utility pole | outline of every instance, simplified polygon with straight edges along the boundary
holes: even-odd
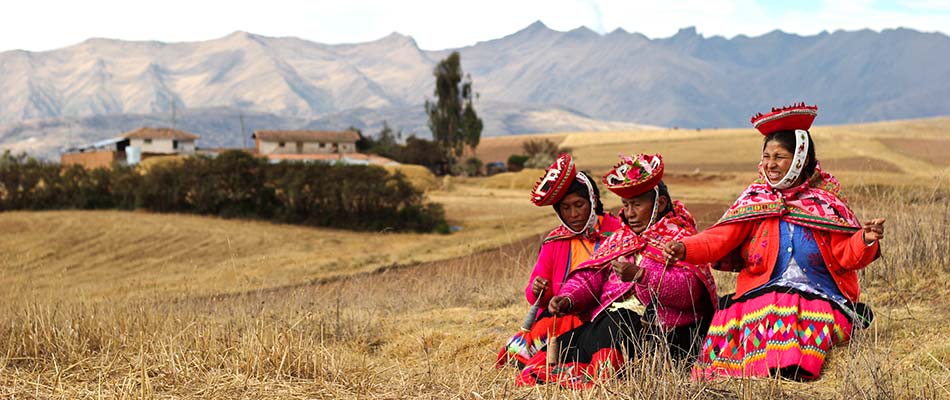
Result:
[[[247,148],[247,139],[243,114],[243,110],[239,110],[239,114],[240,128],[241,128],[240,132],[242,140],[242,150],[246,150]]]

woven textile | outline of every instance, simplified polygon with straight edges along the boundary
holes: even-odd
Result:
[[[552,334],[556,337],[580,326],[584,322],[576,315],[567,315],[555,318],[544,312],[542,317],[535,322],[530,331],[516,333],[500,351],[496,360],[496,367],[502,367],[507,364],[513,364],[522,369],[534,355],[547,345],[547,340]]]
[[[831,347],[851,339],[852,323],[837,305],[820,297],[789,289],[752,293],[737,300],[715,314],[693,371],[694,378],[708,378],[719,376],[767,377],[775,375],[780,370],[796,370],[799,379],[817,379]]]
[[[766,183],[760,163],[759,172],[759,179],[747,187],[715,225],[777,216],[785,220],[816,229],[843,232],[853,232],[860,228],[860,224],[840,192],[840,184],[835,177],[816,166],[815,174],[806,182],[798,186],[783,190],[773,189]]]

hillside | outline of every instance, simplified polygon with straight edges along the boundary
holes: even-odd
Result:
[[[252,129],[300,128],[345,129],[351,125],[377,133],[383,121],[410,134],[428,135],[422,105],[432,94],[432,67],[452,50],[461,52],[463,69],[472,76],[487,136],[567,130],[637,130],[632,124],[687,128],[742,127],[754,112],[767,110],[776,101],[818,103],[826,113],[825,123],[850,123],[950,115],[950,79],[950,36],[904,29],[825,32],[807,37],[775,31],[758,37],[703,37],[690,27],[669,38],[653,39],[619,30],[601,36],[583,27],[562,33],[537,22],[511,35],[458,49],[433,51],[421,50],[412,38],[396,33],[367,43],[328,45],[291,37],[268,37],[240,31],[205,42],[169,43],[90,39],[76,45],[45,52],[7,51],[0,55],[0,146],[50,154],[67,145],[100,140],[146,124],[175,125],[203,136],[199,147],[241,146],[240,113],[249,115],[246,135]]]
[[[551,387],[513,388],[514,370],[491,368],[498,346],[516,329],[525,310],[523,287],[537,253],[539,236],[558,224],[550,209],[530,205],[527,192],[539,171],[482,178],[448,179],[426,192],[430,199],[444,204],[451,223],[463,229],[450,235],[362,233],[180,215],[162,215],[137,212],[0,212],[0,280],[6,289],[0,297],[0,396],[15,398],[133,398],[717,398],[950,398],[950,353],[947,302],[950,258],[944,238],[950,237],[950,137],[945,130],[946,118],[813,128],[819,159],[841,180],[859,218],[887,217],[888,231],[881,258],[861,274],[864,301],[874,307],[876,318],[871,328],[857,333],[850,345],[837,348],[822,379],[812,384],[766,380],[695,382],[652,355],[644,358],[626,379],[609,382],[584,393]],[[624,132],[548,135],[575,149],[580,167],[602,173],[620,152],[659,151],[667,157],[669,189],[699,216],[701,226],[708,226],[751,178],[762,140],[751,128],[745,130]],[[732,288],[732,274],[715,276],[724,294]],[[607,196],[608,209],[618,205],[617,197]],[[506,145],[495,144],[493,152],[504,154]],[[507,151],[519,150],[511,141]]]

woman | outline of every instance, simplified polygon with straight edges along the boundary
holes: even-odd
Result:
[[[708,265],[694,265],[683,263],[667,267],[661,251],[666,242],[687,237],[696,232],[694,219],[680,201],[672,201],[662,178],[664,168],[661,156],[639,154],[635,158],[625,157],[602,179],[607,188],[622,198],[624,228],[610,236],[590,260],[576,270],[549,303],[548,309],[552,314],[567,317],[566,313],[592,315],[592,322],[557,337],[557,357],[551,357],[543,351],[534,357],[519,378],[518,384],[529,384],[556,381],[570,387],[585,387],[620,370],[627,358],[639,353],[646,337],[663,338],[656,343],[666,348],[674,359],[685,359],[698,348],[698,339],[703,337],[714,309],[716,290]]]
[[[885,219],[874,219],[861,226],[841,195],[838,180],[820,168],[815,155],[815,147],[808,130],[817,114],[817,107],[800,104],[753,117],[752,124],[765,136],[758,180],[746,189],[715,225],[702,233],[666,245],[663,253],[672,260],[699,262],[720,261],[716,268],[739,272],[735,294],[715,315],[694,370],[694,377],[735,376],[777,376],[798,380],[818,379],[828,351],[833,345],[849,340],[854,323],[864,323],[854,307],[860,293],[856,271],[868,265],[879,255],[879,241],[883,236]]]
[[[531,312],[520,333],[513,336],[501,350],[496,362],[498,368],[512,362],[521,367],[545,345],[550,335],[558,335],[582,324],[580,317],[554,319],[546,312],[548,301],[560,292],[563,283],[570,271],[589,259],[609,234],[621,228],[620,220],[608,213],[604,213],[597,186],[586,173],[577,171],[572,158],[569,154],[561,154],[545,172],[532,191],[532,202],[538,206],[552,206],[562,225],[549,233],[542,242],[539,255],[525,292],[528,303],[537,306],[538,312]]]

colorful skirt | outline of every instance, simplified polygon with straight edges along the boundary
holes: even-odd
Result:
[[[553,335],[555,337],[581,326],[583,322],[579,317],[572,315],[567,315],[555,318],[546,311],[544,311],[529,331],[516,333],[499,352],[496,362],[496,367],[500,368],[510,364],[522,368],[527,365],[530,359],[546,346],[549,336]]]
[[[812,380],[818,378],[828,353],[832,346],[850,339],[853,324],[839,304],[816,295],[788,288],[775,287],[744,296],[737,300],[731,300],[715,314],[699,355],[699,359],[693,369],[693,378],[706,379],[719,376],[760,377],[780,376],[797,380]]]
[[[627,360],[641,353],[648,337],[652,338],[665,337],[665,343],[674,359],[684,359],[689,354],[695,354],[699,341],[704,335],[706,325],[700,322],[690,325],[676,328],[658,335],[657,329],[643,324],[639,314],[628,309],[606,310],[590,323],[557,337],[558,362],[552,365],[547,364],[547,348],[543,349],[527,362],[525,367],[515,383],[522,386],[546,383],[557,383],[570,388],[587,388],[602,380],[611,378],[622,372]]]

